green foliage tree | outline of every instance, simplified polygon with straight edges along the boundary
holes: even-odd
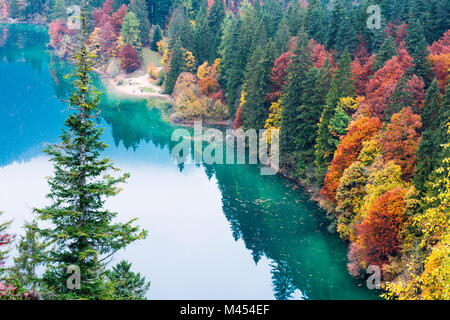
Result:
[[[47,244],[42,241],[39,237],[38,229],[38,223],[35,221],[31,223],[25,223],[24,227],[25,231],[25,235],[21,236],[16,247],[18,254],[14,259],[14,265],[12,269],[12,277],[21,284],[24,289],[29,290],[37,291],[40,279],[37,274],[37,268],[47,259],[46,254]]]
[[[179,75],[185,70],[186,64],[181,44],[181,41],[178,40],[175,44],[172,53],[172,58],[170,62],[169,70],[166,75],[164,85],[164,91],[168,94],[172,94],[175,85]]]
[[[132,11],[129,11],[125,16],[123,22],[121,31],[121,35],[125,44],[130,44],[136,49],[140,49],[142,44],[141,43],[139,39],[140,38],[139,33],[139,28],[140,24],[139,21],[136,16]]]
[[[148,44],[150,40],[149,36],[151,25],[148,16],[148,11],[147,4],[146,0],[131,0],[128,8],[129,12],[133,12],[136,16],[136,17],[139,22],[139,27],[138,25],[139,33],[139,38],[140,42],[144,45]]]
[[[427,43],[424,35],[424,31],[422,23],[418,18],[412,21],[409,27],[408,32],[406,39],[406,43],[408,51],[413,58],[414,67],[412,68],[412,72],[419,76],[423,78],[426,85],[429,85],[431,81],[431,68],[427,58],[429,54],[427,48]]]
[[[304,105],[303,96],[304,87],[303,84],[304,79],[306,79],[312,65],[312,58],[310,50],[308,46],[308,40],[307,35],[303,29],[299,33],[297,43],[292,60],[288,68],[288,73],[287,82],[283,92],[281,103],[282,112],[281,117],[280,144],[280,150],[283,156],[287,156],[299,150],[300,145],[297,140],[297,138],[300,134],[298,116],[299,118],[299,112],[298,108]]]
[[[140,273],[135,273],[131,271],[131,264],[123,260],[113,267],[111,271],[107,271],[107,276],[112,283],[115,289],[114,295],[115,299],[122,300],[146,300],[146,295],[150,287],[150,282],[146,282],[145,277],[141,277]]]
[[[382,68],[387,61],[397,54],[397,49],[395,41],[393,37],[392,36],[388,36],[383,43],[380,49],[375,58],[374,63],[374,71],[375,71]]]
[[[159,50],[158,49],[157,43],[162,40],[162,33],[161,29],[158,24],[155,28],[153,35],[151,46],[151,50],[155,51]]]
[[[39,222],[46,222],[46,227],[41,227],[37,230],[40,237],[50,245],[48,258],[45,262],[46,271],[42,279],[42,293],[46,299],[107,299],[113,297],[112,289],[107,283],[105,276],[105,266],[109,258],[116,252],[136,240],[146,238],[147,232],[134,225],[135,218],[125,223],[112,223],[117,214],[104,208],[105,199],[115,195],[121,190],[117,185],[126,181],[128,174],[115,177],[110,174],[118,170],[108,158],[101,158],[101,154],[107,146],[99,139],[104,129],[99,128],[95,120],[98,114],[98,105],[100,98],[91,85],[92,56],[88,51],[86,44],[88,38],[85,18],[82,18],[82,28],[81,37],[74,57],[76,64],[74,90],[69,99],[69,104],[72,111],[66,120],[59,144],[48,146],[44,151],[50,156],[54,166],[54,176],[49,179],[50,192],[48,196],[53,202],[45,208],[34,210]],[[67,268],[72,265],[78,266],[80,272],[81,286],[79,290],[70,290],[67,285]]]

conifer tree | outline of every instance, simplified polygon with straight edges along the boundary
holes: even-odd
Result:
[[[431,83],[431,67],[428,61],[428,56],[427,43],[424,34],[423,25],[419,19],[415,19],[409,27],[408,32],[406,39],[406,43],[408,51],[413,59],[414,66],[411,71],[423,79],[427,87]]]
[[[145,277],[141,277],[140,273],[135,273],[131,271],[131,264],[123,260],[111,269],[113,270],[107,272],[107,276],[114,285],[115,289],[115,294],[114,292],[115,299],[122,300],[145,300],[146,296],[150,286],[150,282],[146,282]]]
[[[395,41],[393,37],[392,36],[388,36],[383,43],[380,49],[375,58],[374,63],[374,71],[376,71],[384,66],[384,64],[397,54],[397,50]]]
[[[269,104],[265,99],[266,93],[270,89],[271,83],[270,73],[273,65],[273,51],[272,46],[269,42],[266,46],[262,44],[257,47],[251,58],[246,75],[246,81],[244,87],[246,94],[246,102],[243,106],[242,113],[243,126],[246,128],[263,129],[268,116]]]
[[[335,107],[339,101],[340,98],[345,97],[352,97],[355,95],[355,91],[351,69],[351,65],[352,61],[349,52],[345,49],[340,58],[338,62],[338,69],[331,83],[331,87],[328,93],[326,103],[331,106]]]
[[[214,0],[214,3],[211,8],[207,18],[208,22],[209,32],[211,33],[212,37],[210,45],[210,50],[209,59],[212,63],[217,57],[218,51],[222,35],[222,31],[221,29],[223,21],[225,17],[225,12],[224,1],[220,0]]]
[[[103,129],[98,127],[96,120],[99,112],[97,106],[101,99],[91,86],[92,55],[88,51],[86,43],[88,38],[85,19],[83,16],[81,36],[74,58],[76,63],[74,90],[69,97],[69,106],[72,111],[66,119],[59,144],[49,145],[44,151],[50,156],[54,166],[54,174],[49,180],[50,192],[48,196],[52,202],[49,206],[35,210],[38,222],[46,222],[46,227],[39,227],[38,233],[50,246],[48,254],[49,259],[45,261],[46,270],[41,283],[43,296],[48,299],[107,299],[113,297],[113,289],[107,282],[105,275],[105,265],[114,253],[136,240],[146,238],[147,232],[134,225],[135,218],[125,223],[112,223],[117,214],[104,208],[106,198],[116,195],[120,190],[118,184],[125,182],[129,174],[115,176],[111,173],[119,171],[108,158],[102,158],[101,154],[107,146],[100,139]],[[80,290],[71,290],[67,284],[69,266],[76,266],[80,272]]]
[[[156,25],[153,35],[151,46],[151,50],[156,51],[158,50],[158,46],[157,43],[162,40],[162,32],[160,27],[158,26],[160,25]]]
[[[298,127],[298,119],[299,113],[298,108],[303,105],[303,81],[306,77],[312,65],[312,59],[310,49],[308,46],[308,40],[307,35],[302,28],[298,35],[297,43],[292,60],[288,68],[288,73],[287,82],[283,92],[283,96],[281,101],[282,109],[281,123],[280,140],[280,147],[283,157],[293,153],[299,149],[296,139],[300,133]]]
[[[424,105],[421,113],[423,126],[423,132],[417,152],[417,157],[413,181],[415,186],[419,191],[424,192],[427,188],[426,182],[430,180],[431,176],[435,170],[440,164],[443,158],[443,150],[442,145],[448,141],[449,137],[447,130],[446,124],[450,116],[450,103],[441,97],[439,87],[435,78],[428,90],[424,101]]]
[[[148,13],[147,4],[146,0],[131,0],[129,7],[129,11],[135,14],[139,22],[139,36],[140,42],[144,45],[148,44],[150,40],[149,35],[150,30],[151,26],[148,17]]]
[[[32,223],[25,223],[24,227],[25,231],[25,235],[20,237],[19,241],[16,247],[18,254],[14,259],[14,264],[12,271],[13,278],[17,280],[24,289],[29,290],[37,291],[40,279],[37,274],[37,268],[42,265],[46,257],[47,244],[42,241],[39,237],[38,230],[38,225],[36,221]]]
[[[164,86],[164,91],[168,94],[172,94],[175,85],[179,75],[185,70],[186,64],[184,57],[183,49],[182,49],[180,39],[175,43],[172,54],[172,58],[170,62],[169,70],[166,76]]]

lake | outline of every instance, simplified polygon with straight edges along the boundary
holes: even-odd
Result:
[[[106,90],[100,80],[95,79],[96,86],[103,94],[99,124],[105,128],[103,139],[109,145],[104,155],[113,159],[116,166],[132,175],[120,194],[107,202],[108,208],[119,212],[118,219],[123,221],[135,217],[139,218],[138,224],[150,232],[146,240],[138,241],[116,254],[113,263],[125,259],[133,263],[133,271],[139,272],[151,281],[149,299],[377,299],[377,293],[367,289],[364,282],[352,278],[347,271],[347,246],[338,237],[327,232],[325,214],[300,188],[277,176],[261,176],[258,165],[225,165],[187,164],[179,167],[171,157],[171,134],[178,127],[164,120],[157,101],[120,97]],[[24,222],[32,220],[32,208],[45,206],[48,202],[45,196],[49,190],[45,177],[52,175],[52,165],[41,151],[46,144],[57,142],[68,111],[62,101],[70,90],[70,81],[63,76],[72,71],[69,63],[58,59],[45,47],[48,41],[47,30],[43,27],[27,25],[0,25],[0,195],[0,208],[4,213],[2,219],[13,218],[12,232],[19,233]]]

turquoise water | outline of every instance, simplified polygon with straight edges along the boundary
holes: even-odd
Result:
[[[140,225],[150,232],[149,238],[134,244],[116,255],[114,262],[124,259],[131,261],[134,269],[151,280],[150,299],[374,299],[377,294],[365,288],[365,284],[350,277],[346,269],[346,246],[337,237],[327,232],[324,214],[300,189],[276,176],[261,176],[257,166],[188,164],[182,167],[175,164],[170,153],[173,144],[170,139],[175,126],[163,120],[155,101],[125,98],[106,92],[103,96],[100,124],[105,127],[104,139],[109,146],[104,154],[115,160],[116,166],[132,175],[121,194],[107,202],[108,207],[119,212],[119,221],[138,216]],[[44,48],[48,40],[44,28],[24,25],[0,26],[0,194],[0,208],[7,218],[14,218],[13,231],[19,233],[21,225],[32,217],[31,208],[44,206],[49,201],[44,197],[48,191],[45,177],[52,174],[52,165],[41,151],[44,144],[58,141],[61,126],[68,112],[62,101],[70,88],[69,82],[62,77],[72,69],[66,62],[60,61]],[[106,91],[99,80],[95,81],[100,90]]]

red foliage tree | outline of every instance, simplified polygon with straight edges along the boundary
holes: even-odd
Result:
[[[65,21],[60,19],[51,22],[49,26],[50,46],[56,49],[60,43],[63,38],[68,32],[67,26]]]
[[[286,84],[287,76],[287,70],[292,58],[294,55],[291,50],[284,53],[274,61],[274,66],[271,72],[272,90],[271,92],[267,94],[267,100],[271,102],[277,101],[281,95],[282,90]]]
[[[384,159],[386,162],[392,160],[402,168],[403,178],[408,182],[414,173],[414,166],[416,158],[416,152],[420,139],[420,135],[418,132],[422,125],[420,116],[413,113],[410,107],[402,109],[400,112],[393,115],[390,123],[387,127],[382,142],[384,154]]]
[[[449,74],[450,64],[450,30],[445,32],[442,38],[437,41],[430,46],[428,48],[430,52],[429,60],[432,66],[433,71],[437,78],[439,84],[442,90],[444,90],[450,78],[450,72]]]
[[[116,43],[117,37],[115,33],[115,30],[111,22],[111,20],[106,20],[104,24],[103,23],[99,29],[99,38],[101,39],[100,44],[100,53],[102,56],[109,57],[112,53],[116,46]]]
[[[358,228],[358,242],[360,246],[363,260],[369,265],[377,265],[381,267],[385,264],[389,262],[389,256],[396,256],[400,248],[400,237],[399,232],[405,220],[404,212],[405,206],[404,199],[406,190],[402,188],[398,188],[387,192],[379,197],[373,204],[369,210],[366,218]]]
[[[374,57],[373,55],[364,63],[357,57],[353,60],[352,65],[352,71],[354,83],[355,88],[357,95],[363,95],[365,91],[365,88],[368,82],[370,77],[374,74],[373,65]]]
[[[324,186],[321,191],[322,196],[336,203],[336,192],[340,182],[340,180],[344,172],[357,158],[363,146],[363,142],[371,139],[381,128],[381,121],[377,118],[369,118],[365,117],[358,120],[351,125],[346,135],[342,138],[336,151],[328,173],[325,178]]]
[[[311,48],[312,57],[316,68],[322,68],[323,65],[327,57],[329,58],[331,64],[333,64],[332,56],[326,49],[323,45],[317,42],[313,39],[310,39],[309,43],[308,44],[309,48]]]
[[[423,101],[425,96],[424,86],[425,87],[423,79],[414,74],[408,81],[405,87],[406,92],[407,90],[407,96],[410,98],[411,102],[411,107],[414,113],[418,114],[423,105]]]
[[[362,65],[366,65],[370,57],[370,55],[367,49],[367,44],[365,39],[362,35],[358,35],[359,43],[355,53],[355,58],[357,58]]]
[[[140,57],[136,51],[131,44],[126,44],[121,50],[119,54],[120,61],[122,69],[129,73],[133,72],[141,67],[142,63],[142,61]]]
[[[243,124],[242,115],[242,106],[240,106],[237,110],[234,122],[234,127],[235,129],[239,129],[242,125]]]
[[[403,46],[398,49],[398,55],[387,61],[383,67],[377,71],[367,84],[366,89],[366,97],[365,101],[373,115],[382,119],[384,118],[384,111],[397,85],[399,80],[406,71],[413,66],[412,58]]]
[[[206,76],[198,81],[198,84],[202,93],[209,96],[218,91],[218,90],[220,86],[217,80],[214,78],[210,76]]]
[[[122,26],[123,20],[127,13],[127,7],[124,3],[117,11],[112,14],[111,22],[115,30],[116,34],[119,34]]]

